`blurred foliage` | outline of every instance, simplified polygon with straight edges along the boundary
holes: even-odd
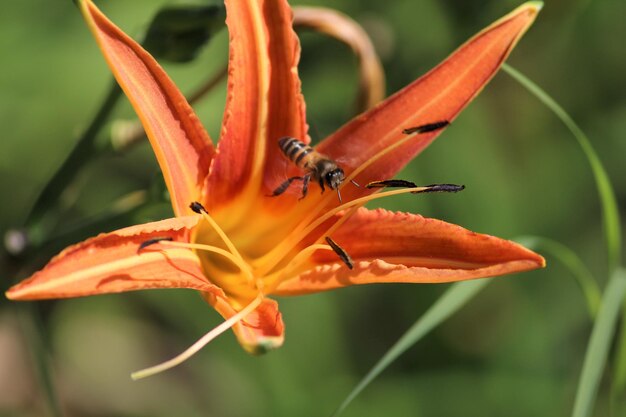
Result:
[[[224,27],[225,9],[224,5],[183,5],[176,7],[166,7],[158,11],[147,30],[143,45],[155,58],[162,59],[172,62],[188,62],[193,60],[208,42],[213,34]]]
[[[193,291],[154,291],[37,303],[56,388],[67,416],[317,416],[330,414],[361,377],[447,287],[428,285],[388,285],[357,287],[317,295],[280,300],[287,328],[286,346],[263,357],[251,357],[242,351],[231,334],[224,335],[180,368],[142,382],[130,382],[129,373],[180,352],[220,319]],[[495,416],[562,415],[570,413],[591,325],[583,297],[572,275],[550,258],[547,270],[496,279],[482,294],[394,363],[346,411],[343,416],[433,416]],[[500,74],[446,132],[401,175],[420,183],[464,183],[467,190],[455,195],[405,196],[382,203],[387,208],[416,212],[457,223],[476,231],[512,238],[520,234],[543,235],[573,248],[597,277],[607,276],[598,199],[586,160],[567,129],[541,104],[506,74]],[[0,190],[3,196],[0,234],[21,225],[41,189],[62,162],[108,92],[110,74],[72,1],[56,1],[53,6],[30,0],[1,5],[0,125],[5,129],[0,145]],[[624,52],[626,1],[584,1],[548,1],[538,19],[508,60],[556,98],[591,138],[615,185],[619,206],[626,207],[626,178],[622,169],[626,146],[626,56]],[[308,4],[337,7],[363,24],[374,40],[386,68],[389,93],[396,91],[435,65],[470,36],[520,3],[509,0],[390,2],[346,0],[339,3],[326,0]],[[301,74],[312,138],[321,139],[350,118],[357,85],[355,61],[347,47],[309,32],[302,34]],[[70,193],[63,194],[66,210],[59,226],[70,228],[76,219],[91,219],[108,210],[111,202],[134,190],[159,189],[158,167],[146,143],[122,155],[100,159],[81,172]],[[25,303],[0,302],[0,415],[44,417],[48,413],[24,330]],[[164,64],[183,91],[189,92],[223,67],[227,57],[227,33],[222,30],[192,64]],[[127,33],[139,38],[159,8],[173,2],[111,0],[98,3]],[[218,137],[225,95],[224,82],[195,107],[211,135]],[[163,203],[141,208],[105,227],[112,228],[167,216],[170,209]],[[2,253],[2,289],[26,276],[22,261]],[[36,267],[68,242],[59,241],[27,260]],[[608,414],[607,389],[601,390],[596,415]],[[133,119],[131,107],[122,102],[113,118]],[[107,125],[99,140],[106,141],[110,133]]]

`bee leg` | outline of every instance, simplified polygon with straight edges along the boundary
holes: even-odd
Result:
[[[306,175],[305,177],[304,175],[303,182],[302,195],[299,200],[304,199],[306,196],[308,192],[308,186],[310,179],[311,176],[310,175]]]
[[[321,193],[323,194],[325,190],[324,181],[321,177],[319,180],[319,184],[321,189]]]
[[[291,177],[285,181],[278,187],[274,190],[272,194],[267,196],[273,197],[278,196],[285,192],[292,182],[296,180],[303,180],[307,181],[305,177]]]

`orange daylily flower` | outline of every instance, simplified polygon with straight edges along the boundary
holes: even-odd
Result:
[[[313,181],[307,197],[300,200],[301,188],[294,185],[278,197],[267,197],[286,179],[303,173],[279,150],[278,139],[288,135],[309,143],[298,74],[299,42],[292,28],[292,13],[285,0],[226,0],[230,47],[227,102],[219,144],[216,149],[185,98],[152,57],[101,13],[90,0],[81,0],[80,8],[108,63],[139,116],[162,169],[176,217],[102,234],[70,247],[51,260],[45,268],[9,290],[6,295],[14,300],[73,297],[156,288],[188,288],[197,290],[228,322],[244,349],[257,353],[282,345],[285,330],[277,302],[267,297],[305,294],[352,285],[376,283],[441,283],[514,273],[544,267],[543,257],[513,242],[468,231],[459,226],[411,214],[361,208],[368,200],[422,189],[403,189],[379,192],[350,184],[351,178],[362,185],[391,177],[434,140],[443,129],[406,135],[402,130],[439,121],[452,121],[493,76],[534,19],[541,5],[536,2],[527,3],[477,34],[434,69],[371,110],[355,118],[318,145],[315,149],[340,164],[347,178],[341,185],[342,204],[333,191],[322,194]],[[324,238],[330,237],[351,257],[355,267],[351,270]],[[196,200],[206,208],[196,215],[189,207]]]

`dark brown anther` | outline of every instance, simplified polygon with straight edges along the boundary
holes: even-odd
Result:
[[[158,238],[153,238],[145,241],[140,244],[137,250],[137,252],[139,252],[145,248],[154,244],[158,243],[162,241],[173,241],[173,237],[156,237]]]
[[[415,188],[418,186],[414,183],[406,180],[396,179],[391,179],[389,180],[385,180],[369,182],[365,187],[369,189],[374,188],[394,187],[407,188]]]
[[[432,184],[423,187],[426,189],[418,190],[411,193],[421,193],[442,192],[450,192],[455,193],[461,191],[465,189],[465,185],[445,184]]]
[[[404,129],[403,132],[405,134],[411,134],[415,133],[420,134],[432,132],[443,128],[450,124],[450,122],[446,120],[442,120],[444,121],[440,121],[409,128]]]
[[[189,207],[190,207],[191,210],[198,214],[207,213],[209,213],[207,211],[201,203],[197,202],[192,202]]]
[[[354,265],[352,260],[348,253],[329,237],[325,237],[326,242],[330,245],[333,250],[348,267],[349,269],[353,269]]]

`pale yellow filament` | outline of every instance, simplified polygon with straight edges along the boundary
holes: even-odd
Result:
[[[334,208],[328,211],[303,228],[298,228],[286,239],[260,259],[261,267],[256,270],[257,275],[265,275],[274,268],[295,245],[319,226],[336,214],[343,210],[354,207],[355,209],[362,206],[368,202],[373,200],[395,195],[410,193],[417,193],[427,191],[430,187],[418,187],[382,192],[355,199]]]
[[[395,149],[401,146],[407,142],[415,138],[415,136],[421,134],[416,132],[405,137],[380,151],[357,167],[346,177],[340,186],[338,192],[347,184],[351,181],[360,173],[369,166],[376,161]],[[329,203],[329,200],[334,196],[328,194],[322,197],[320,203],[314,207],[306,218],[301,222],[299,224],[293,232],[297,234],[318,215],[321,210]]]
[[[161,244],[178,247],[193,249],[215,253],[223,256],[229,260],[239,268],[246,276],[249,282],[251,282],[255,279],[252,273],[250,266],[241,259],[237,257],[231,253],[221,248],[209,245],[203,244],[179,242],[175,241],[160,241],[159,243]]]
[[[131,379],[136,380],[151,376],[177,366],[192,356],[200,350],[207,344],[215,338],[242,320],[259,306],[263,299],[263,295],[259,294],[253,301],[240,311],[210,331],[182,353],[171,359],[158,365],[154,366],[138,371],[131,373]]]
[[[296,254],[286,266],[278,272],[266,278],[266,284],[271,289],[276,284],[282,281],[282,280],[310,258],[315,251],[320,250],[325,250],[334,251],[328,244],[314,244],[309,246],[308,246]]]
[[[215,221],[208,213],[203,207],[200,212],[203,217],[216,232],[226,245],[231,253],[239,259],[242,264],[246,264],[243,258],[232,242],[221,228]]]
[[[255,279],[247,262],[243,258],[232,242],[223,230],[217,223],[208,213],[202,206],[200,213],[203,217],[216,232],[226,245],[230,252],[237,260],[235,263],[246,275],[248,282],[251,283],[255,281]],[[259,280],[256,280],[258,289],[262,290],[262,285],[258,286]],[[204,246],[207,247],[213,247],[211,246]]]

